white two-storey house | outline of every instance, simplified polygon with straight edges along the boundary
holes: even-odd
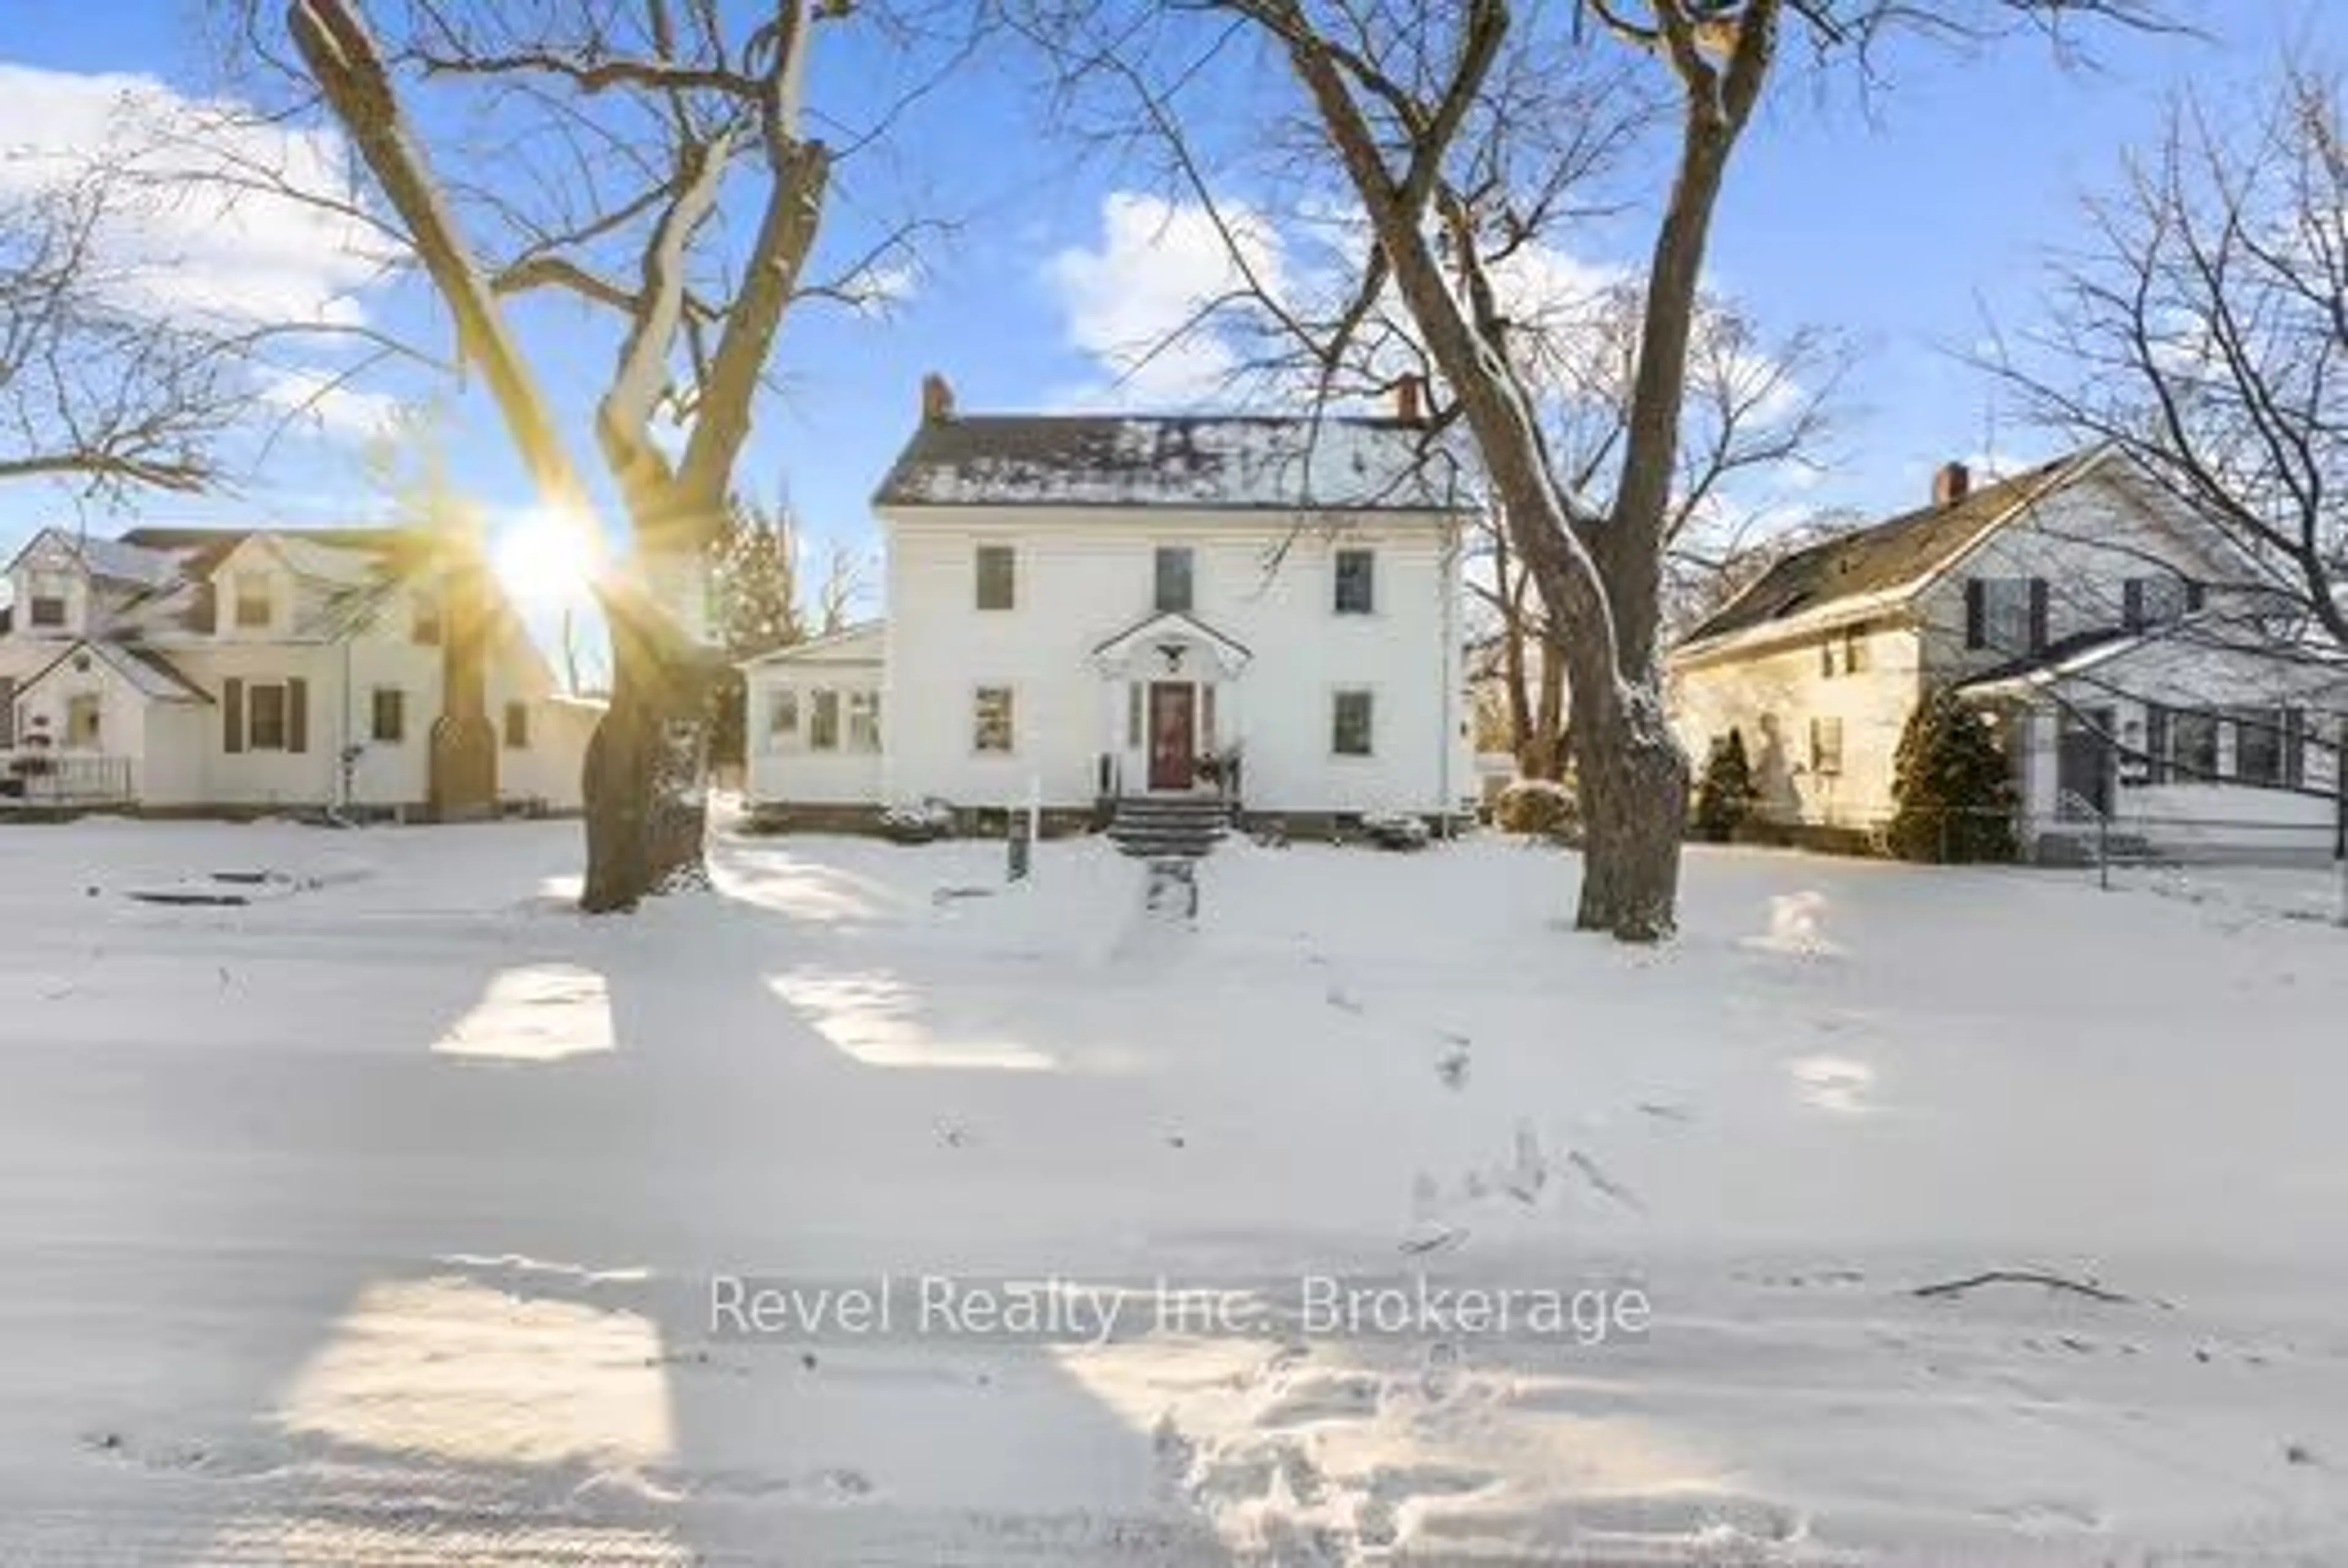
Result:
[[[0,611],[0,803],[124,805],[151,811],[420,810],[430,798],[430,730],[442,712],[446,550],[438,536],[424,530],[139,528],[110,540],[51,527],[31,538],[6,567],[7,607]],[[488,715],[499,731],[498,797],[508,804],[574,810],[580,802],[580,767],[598,709],[558,694],[549,665],[505,606],[492,603],[486,661]]]
[[[1674,724],[1699,764],[1714,742],[1736,730],[1752,761],[1765,819],[1835,836],[1864,835],[1891,817],[1897,748],[1906,722],[1928,692],[1951,688],[1991,715],[2011,759],[2024,842],[2049,857],[2081,851],[2096,835],[2117,833],[2157,850],[2283,858],[2331,853],[2338,809],[2339,749],[2348,720],[2348,656],[2312,635],[2225,538],[2118,453],[2099,446],[1980,487],[1959,464],[1940,470],[1930,506],[1790,556],[1694,630],[1670,657]]]
[[[886,559],[886,620],[771,655],[747,667],[752,802],[812,821],[930,797],[980,810],[1038,800],[1047,811],[1073,816],[1124,794],[1222,788],[1251,815],[1335,820],[1375,813],[1449,814],[1473,788],[1462,702],[1461,560],[1473,497],[1449,456],[1414,419],[963,415],[932,377],[921,425],[876,494]]]

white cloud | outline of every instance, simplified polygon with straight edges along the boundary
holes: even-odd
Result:
[[[399,400],[385,395],[359,390],[346,384],[339,384],[332,373],[306,367],[290,367],[273,371],[260,390],[263,400],[313,424],[322,434],[356,439],[369,438],[390,430],[400,411]]]
[[[1044,272],[1065,310],[1070,344],[1095,359],[1116,379],[1115,386],[1093,389],[1094,395],[1123,404],[1191,405],[1217,400],[1241,363],[1241,354],[1216,323],[1196,322],[1204,308],[1220,296],[1245,286],[1245,275],[1204,204],[1177,203],[1142,193],[1117,190],[1103,199],[1101,236],[1097,245],[1064,248],[1049,260]],[[1279,236],[1262,215],[1241,203],[1218,204],[1249,270],[1264,288],[1277,292],[1283,281],[1283,249]]]
[[[229,323],[354,323],[366,318],[359,295],[378,277],[386,253],[381,234],[361,218],[313,204],[285,191],[348,199],[340,138],[329,132],[260,124],[240,104],[188,97],[150,76],[60,72],[0,61],[0,102],[7,105],[7,129],[0,134],[0,200],[39,196],[100,167],[120,170],[98,238],[108,290],[125,308]]]

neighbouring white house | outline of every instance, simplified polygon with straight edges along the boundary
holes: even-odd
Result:
[[[1674,726],[1695,761],[1735,728],[1746,742],[1766,821],[1835,835],[1869,834],[1892,815],[1895,753],[1906,721],[1928,692],[1952,687],[1990,714],[2013,764],[2024,843],[2045,859],[2082,852],[2097,833],[2162,851],[2283,858],[2332,851],[2343,733],[2348,729],[2348,661],[2260,580],[2226,538],[2117,452],[2100,446],[1978,488],[1960,464],[1939,470],[1931,506],[1789,556],[1696,628],[1669,657]]]
[[[0,790],[9,801],[120,804],[156,812],[312,809],[419,811],[430,796],[430,733],[443,706],[444,556],[428,530],[139,528],[109,540],[50,527],[36,534],[7,565],[8,604],[0,612]],[[561,695],[548,663],[491,585],[486,671],[487,714],[498,731],[497,795],[508,806],[561,811],[579,807],[582,760],[601,705]]]
[[[1070,817],[1130,794],[1186,794],[1213,780],[1248,815],[1333,821],[1381,812],[1449,815],[1473,793],[1461,668],[1462,548],[1476,500],[1464,474],[1406,406],[1400,418],[961,415],[942,379],[925,384],[922,420],[874,498],[886,549],[886,619],[747,663],[748,795],[754,804],[809,823],[933,797],[976,810],[1023,804],[1034,791],[1046,811]]]

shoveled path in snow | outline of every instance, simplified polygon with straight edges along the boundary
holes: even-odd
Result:
[[[0,1563],[2142,1562],[2165,1550],[2277,1563],[2348,1559],[2348,1151],[2339,1138],[2348,938],[2311,919],[2320,878],[2156,878],[2106,896],[2065,876],[1890,867],[1741,852],[1691,856],[1686,938],[1661,953],[1631,953],[1554,929],[1571,873],[1556,856],[1488,841],[1410,856],[1234,846],[1210,861],[1195,931],[1141,918],[1135,866],[1090,844],[1043,845],[1033,886],[1001,892],[999,846],[727,840],[718,893],[599,923],[563,907],[576,832],[561,825],[365,833],[91,823],[0,835]],[[1457,1289],[1639,1286],[1654,1304],[1649,1333],[1593,1347],[1541,1332],[1317,1335],[1289,1320],[1236,1338],[1127,1330],[1100,1347],[907,1333],[736,1338],[710,1331],[713,1275],[839,1284],[1024,1275],[1285,1293],[1303,1275],[1403,1288],[1418,1271]],[[242,868],[283,870],[314,885],[242,910],[143,906],[128,890]],[[1920,1298],[1914,1287],[1998,1268],[2038,1268],[2127,1298],[2000,1282]]]

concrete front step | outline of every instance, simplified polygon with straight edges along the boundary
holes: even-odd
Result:
[[[1206,856],[1231,827],[1230,803],[1212,796],[1128,796],[1118,802],[1107,834],[1123,853],[1136,857],[1195,859]]]

